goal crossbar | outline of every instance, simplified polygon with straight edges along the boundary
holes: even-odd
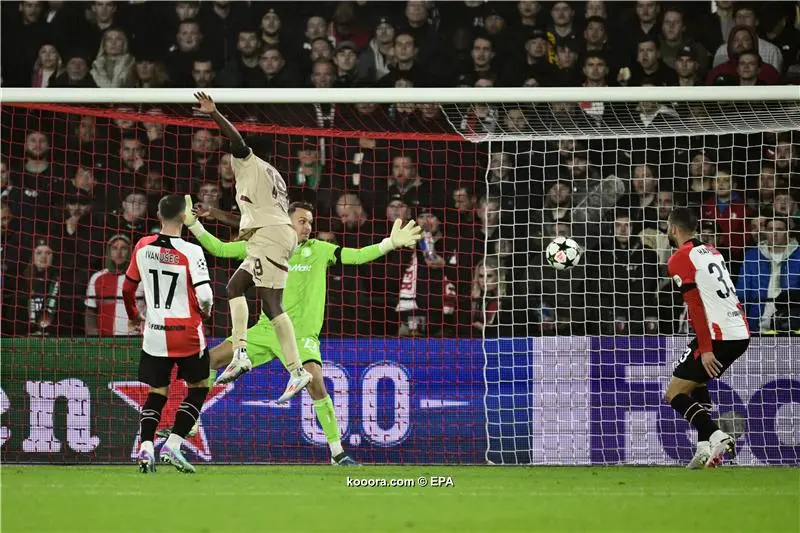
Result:
[[[528,102],[533,103],[598,101],[611,102],[654,101],[797,101],[800,105],[800,86],[706,87],[691,87],[523,88],[349,88],[327,89],[214,89],[207,91],[219,102],[232,104],[249,103],[392,103],[403,102],[426,103],[461,103],[465,102],[510,103]],[[194,102],[193,89],[124,89],[4,88],[0,90],[0,101],[11,103],[107,103],[120,104],[165,103],[185,104]]]

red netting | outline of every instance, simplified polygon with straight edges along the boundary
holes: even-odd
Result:
[[[156,202],[167,193],[188,193],[206,207],[235,212],[232,171],[225,144],[207,119],[192,116],[189,107],[110,108],[49,105],[4,105],[2,111],[2,313],[4,390],[10,403],[4,461],[126,462],[138,432],[138,413],[147,388],[135,381],[141,338],[129,337],[120,288],[130,249],[139,238],[158,230]],[[383,336],[450,338],[473,335],[471,293],[474,269],[484,250],[476,210],[487,156],[449,131],[438,106],[427,106],[412,115],[392,106],[229,107],[223,110],[238,125],[255,152],[281,170],[293,199],[315,204],[315,237],[357,249],[383,240],[396,217],[417,217],[433,230],[444,264],[429,265],[414,251],[397,252],[367,265],[333,267],[329,274],[323,353],[328,384],[347,445],[356,447],[362,438],[376,444],[358,457],[365,461],[478,462],[482,451],[480,350],[452,341],[427,341],[410,346]],[[292,411],[257,411],[278,395],[286,376],[279,366],[270,365],[251,379],[237,382],[235,392],[213,389],[203,415],[203,432],[189,442],[195,459],[241,462],[328,460],[325,438],[315,420],[308,396]],[[431,376],[433,403],[415,404],[436,410],[449,381],[455,382],[447,399],[469,406],[463,422],[445,411],[417,426],[400,456],[382,446],[408,439],[410,367]],[[217,340],[231,334],[225,286],[239,262],[208,257],[216,303],[206,333]],[[444,356],[460,352],[471,360],[464,371],[436,379],[445,366]],[[237,231],[210,215],[202,219],[206,228],[225,242]],[[438,444],[443,426],[467,445],[463,450]],[[417,308],[398,311],[400,297],[411,289]],[[161,425],[173,423],[167,408]],[[250,294],[252,319],[258,307]],[[176,403],[183,396],[175,384]],[[360,340],[335,340],[358,335]],[[258,417],[270,415],[266,425]]]

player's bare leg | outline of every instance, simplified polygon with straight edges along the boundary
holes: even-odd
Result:
[[[708,407],[710,400],[706,400],[707,396],[707,387],[705,396],[702,391],[694,392],[700,387],[704,387],[706,385],[672,376],[665,395],[665,400],[692,425],[698,430],[698,446],[695,455],[689,463],[688,468],[714,467],[720,465],[725,452],[734,452],[734,439],[720,430],[709,414]]]
[[[325,434],[331,453],[331,463],[340,466],[359,466],[344,450],[341,443],[339,430],[332,401],[325,386],[321,366],[315,362],[311,361],[304,364],[304,368],[312,375],[312,380],[308,387],[308,392],[313,401],[317,418]]]
[[[160,451],[160,458],[161,462],[175,466],[182,473],[195,473],[195,468],[186,460],[181,451],[181,445],[192,429],[196,424],[209,389],[208,382],[205,378],[203,381],[188,383],[188,394],[181,404],[175,418],[175,422],[169,436]]]
[[[156,429],[160,421],[161,413],[167,400],[168,391],[168,387],[151,387],[144,405],[140,414],[140,432],[141,442],[137,459],[140,473],[151,473],[156,471],[156,464],[154,446],[153,442]]]
[[[284,310],[282,304],[283,289],[258,287],[257,291],[262,304],[262,309],[264,313],[271,321],[285,358],[285,365],[290,374],[290,379],[284,392],[276,402],[281,403],[287,402],[309,384],[313,380],[312,376],[301,364],[299,358],[299,352],[296,341],[294,328],[291,320]]]
[[[222,384],[231,382],[252,369],[252,364],[247,355],[247,328],[249,311],[244,293],[254,285],[252,275],[248,272],[240,268],[234,273],[227,286],[229,303],[231,314],[233,350],[232,360],[216,380],[215,384]]]

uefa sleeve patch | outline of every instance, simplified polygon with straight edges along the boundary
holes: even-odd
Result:
[[[682,277],[676,274],[672,278],[675,283],[677,287],[681,287],[682,283]]]
[[[200,258],[197,263],[197,266],[198,272],[203,273],[207,273],[208,271],[207,263],[205,259],[206,258]]]

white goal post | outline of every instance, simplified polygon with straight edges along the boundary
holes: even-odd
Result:
[[[471,163],[479,179],[473,190],[469,215],[476,226],[472,290],[481,292],[471,309],[482,320],[508,326],[500,336],[470,330],[480,340],[483,359],[482,396],[461,402],[483,413],[486,462],[494,464],[683,464],[691,457],[695,432],[662,401],[665,384],[691,336],[682,302],[665,270],[672,249],[665,231],[666,216],[673,207],[691,206],[701,215],[700,237],[713,242],[725,255],[756,335],[747,356],[709,386],[719,425],[740,439],[739,465],[800,464],[800,301],[775,283],[774,270],[763,276],[748,266],[775,251],[765,264],[776,265],[791,260],[775,252],[776,234],[784,232],[790,250],[800,228],[789,226],[800,217],[800,86],[756,86],[744,87],[483,88],[211,89],[205,91],[219,104],[383,104],[385,114],[395,113],[400,103],[437,104],[447,129],[439,147],[431,138],[414,139],[414,151],[448,152],[450,142],[476,149]],[[149,104],[177,117],[170,125],[191,131],[200,122],[191,117],[193,89],[1,89],[0,104],[54,105],[53,113],[92,113],[109,118],[111,105],[134,107],[140,123]],[[546,265],[543,249],[556,236],[572,236],[585,252],[578,267],[560,272]],[[270,130],[274,136],[327,136],[333,126],[285,128],[293,133]],[[440,354],[441,373],[445,373],[457,354]],[[447,407],[447,401],[431,395],[426,406]],[[489,294],[489,274],[496,276],[496,294]],[[446,181],[449,163],[439,163]],[[343,163],[356,165],[349,152]]]

